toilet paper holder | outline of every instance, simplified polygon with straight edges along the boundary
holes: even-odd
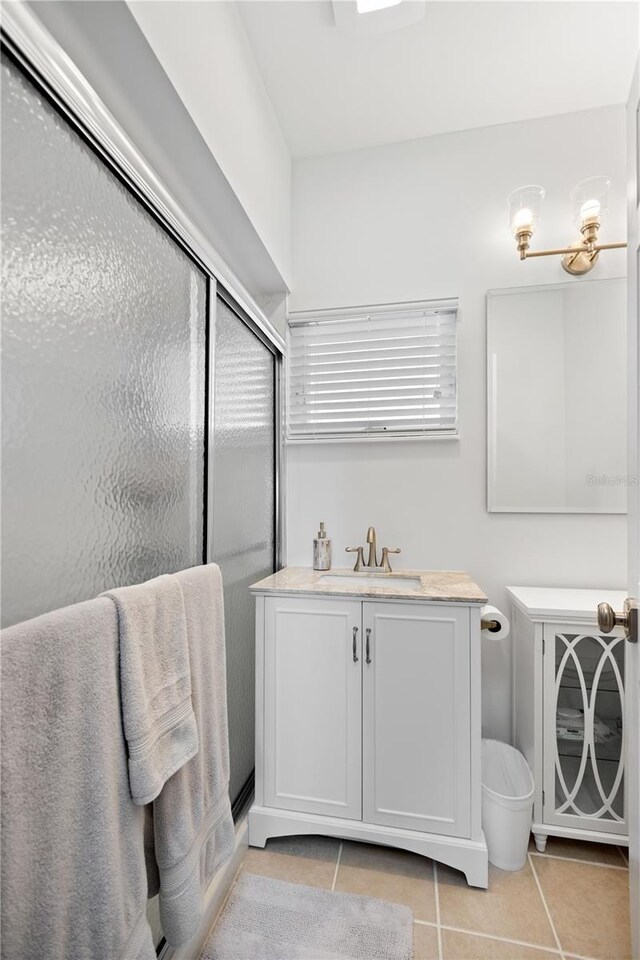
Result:
[[[481,630],[481,634],[484,639],[490,641],[501,641],[507,638],[510,633],[510,624],[508,618],[497,608],[488,604],[480,610]]]

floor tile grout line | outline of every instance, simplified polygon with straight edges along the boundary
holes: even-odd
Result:
[[[536,857],[540,859],[547,859],[560,860],[566,862],[582,864],[604,868],[608,868],[616,870],[628,870],[627,866],[588,860],[543,853],[545,854],[534,851],[529,851],[529,856]]]
[[[528,861],[540,896],[543,904],[544,909],[551,927],[552,931],[560,956],[564,959],[564,953],[545,897],[537,873],[531,854],[528,854]]]
[[[440,907],[437,863],[434,859],[433,864],[433,871],[435,898],[437,935],[439,960],[443,960],[443,944]]]
[[[343,848],[343,842],[341,841],[340,843],[332,884],[331,891],[335,891],[335,890],[340,862]]]
[[[559,948],[547,946],[541,944],[505,937],[495,934],[477,931],[445,924],[441,924],[442,929],[455,933],[459,933],[480,938],[488,939],[547,952],[557,956],[563,956]],[[435,926],[435,924],[423,921],[415,920],[414,923],[431,926]],[[580,958],[580,960],[590,960],[590,958]]]
[[[565,953],[566,960],[598,960],[596,958],[574,953]]]

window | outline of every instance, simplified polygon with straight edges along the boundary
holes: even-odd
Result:
[[[447,300],[292,314],[289,318],[288,407],[288,440],[293,441],[396,437],[457,436],[456,334],[457,300]]]

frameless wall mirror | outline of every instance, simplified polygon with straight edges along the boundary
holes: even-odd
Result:
[[[488,409],[488,511],[496,512],[626,513],[626,281],[622,278],[488,291],[487,300]]]

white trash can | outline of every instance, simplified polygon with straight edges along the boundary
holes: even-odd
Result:
[[[523,755],[514,747],[496,740],[482,739],[482,823],[488,848],[488,860],[502,870],[517,871],[525,865],[532,821],[534,782],[530,769]]]

